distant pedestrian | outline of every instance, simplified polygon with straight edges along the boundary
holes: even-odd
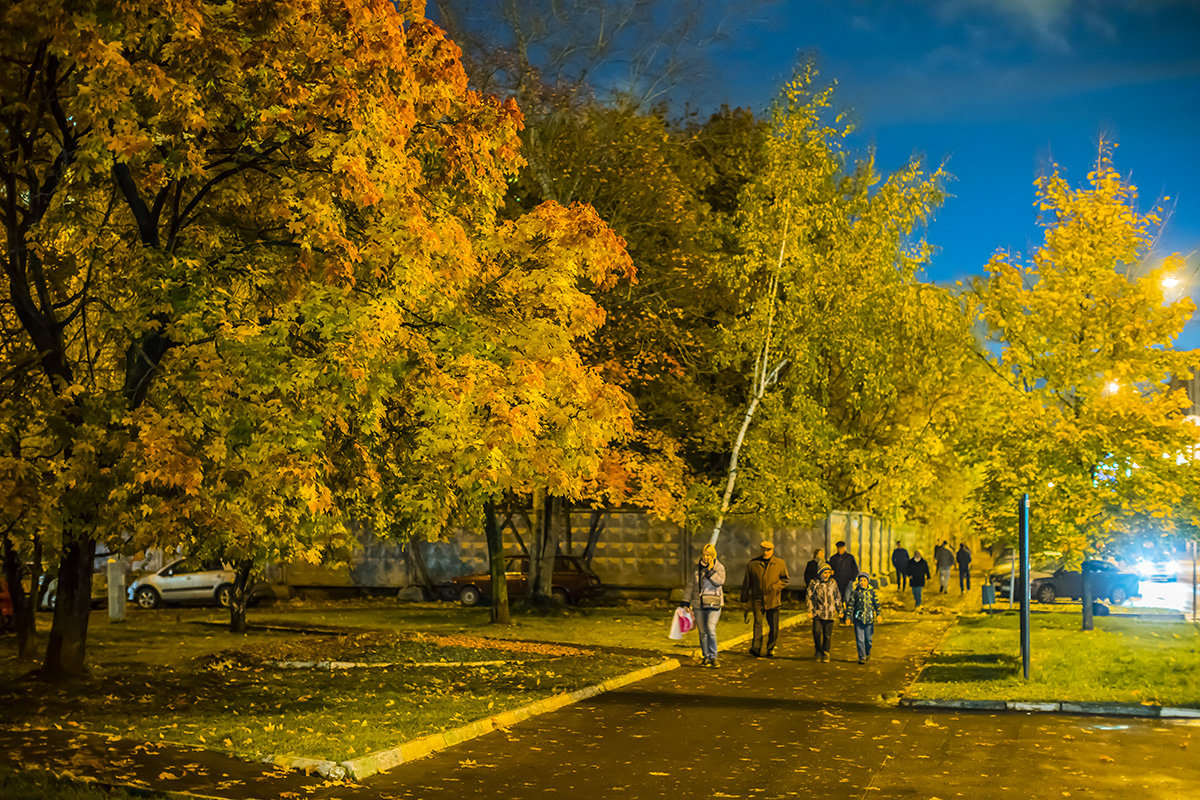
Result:
[[[923,558],[919,550],[915,550],[909,562],[908,569],[908,575],[915,602],[915,607],[920,607],[922,603],[922,595],[924,586],[930,575],[929,565]]]
[[[903,591],[907,584],[907,570],[909,559],[909,555],[906,549],[902,545],[901,541],[897,540],[895,548],[891,556],[891,561],[895,569],[897,578],[897,591]]]
[[[763,621],[768,625],[765,654],[768,658],[773,656],[777,641],[782,592],[789,582],[788,570],[784,561],[774,556],[774,545],[767,540],[761,543],[761,555],[747,564],[741,592],[741,602],[754,613],[753,636],[749,654],[756,657],[763,654]]]
[[[972,559],[971,552],[965,543],[961,543],[958,551],[956,555],[956,561],[958,566],[960,590],[960,594],[971,589],[970,570],[970,566]]]
[[[834,576],[844,599],[848,590],[859,572],[859,567],[854,556],[847,551],[845,541],[838,541],[835,546],[836,552],[829,560],[829,564],[834,570]]]
[[[848,617],[853,621],[858,658],[858,663],[865,664],[869,659],[871,654],[875,620],[881,619],[881,615],[876,588],[871,585],[869,573],[860,573],[850,592],[849,598],[843,611],[843,619]]]
[[[812,584],[817,579],[819,567],[825,563],[825,552],[823,548],[818,548],[814,550],[813,558],[806,565],[803,577],[805,586]]]
[[[940,587],[938,592],[943,593],[947,592],[950,585],[951,575],[951,571],[955,564],[955,559],[954,552],[948,547],[948,541],[943,541],[943,543],[935,549],[934,558],[935,564],[938,574]]]
[[[808,603],[812,621],[812,628],[815,650],[815,659],[827,663],[830,659],[831,639],[835,621],[843,609],[843,598],[835,580],[833,568],[828,564],[821,564],[818,570],[818,578],[809,586]]]
[[[718,561],[714,545],[710,543],[704,546],[699,562],[684,598],[694,610],[702,658],[701,666],[716,668],[718,664],[718,647],[716,629],[724,603],[723,588],[726,578],[726,567]]]

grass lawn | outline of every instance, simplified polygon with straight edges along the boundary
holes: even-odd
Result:
[[[245,756],[287,755],[344,760],[592,684],[659,661],[662,654],[689,655],[697,645],[694,633],[675,643],[666,636],[672,607],[664,602],[515,613],[513,625],[501,628],[489,625],[486,609],[469,609],[446,603],[399,603],[391,600],[341,603],[284,604],[250,611],[250,624],[315,626],[346,629],[339,635],[257,629],[240,636],[208,623],[226,619],[217,610],[193,608],[130,612],[128,622],[110,625],[102,612],[93,617],[89,638],[90,676],[64,687],[49,686],[20,677],[34,665],[0,658],[0,700],[10,724],[69,726],[147,740],[196,744]],[[280,667],[280,662],[361,662],[373,666],[335,669]],[[748,629],[739,610],[725,615],[718,634],[728,638]]]
[[[697,635],[691,634],[678,641],[668,639],[667,634],[674,605],[661,601],[632,601],[617,605],[598,605],[515,612],[511,625],[502,627],[491,625],[487,608],[468,608],[452,603],[400,603],[388,600],[342,603],[287,603],[250,612],[251,624],[320,624],[353,628],[435,633],[466,633],[486,637],[636,649],[685,656],[698,647]],[[718,626],[718,637],[727,639],[750,631],[751,625],[744,621],[739,605],[724,611]],[[784,615],[800,610],[798,605],[784,607]],[[210,618],[217,620],[223,619],[215,613]]]
[[[50,798],[57,800],[133,800],[137,798],[158,797],[162,795],[140,792],[136,794],[121,790],[114,790],[61,779],[40,773],[26,772],[16,772],[0,766],[0,796],[6,800],[46,800]]]
[[[1030,681],[1022,679],[1018,613],[961,616],[908,692],[910,697],[938,699],[983,699],[1033,701],[1090,701],[1156,704],[1180,707],[1200,707],[1200,628],[1191,623],[1115,616],[1096,618],[1093,632],[1081,632],[1079,612],[1069,613],[1056,612],[1032,614]]]

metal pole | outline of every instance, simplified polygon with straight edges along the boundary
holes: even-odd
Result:
[[[1030,598],[1029,563],[1029,497],[1027,493],[1022,495],[1018,508],[1019,526],[1019,550],[1021,577],[1019,587],[1021,595],[1020,616],[1020,630],[1022,663],[1024,679],[1028,680],[1030,672]]]
[[[1192,541],[1192,622],[1196,621],[1196,551],[1200,551],[1200,542]]]

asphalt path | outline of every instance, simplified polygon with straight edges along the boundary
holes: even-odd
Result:
[[[1128,796],[1177,800],[1200,792],[1200,724],[1023,713],[934,713],[895,707],[893,695],[913,677],[949,621],[927,620],[887,622],[877,629],[875,654],[867,665],[858,665],[850,628],[837,628],[832,663],[813,661],[805,624],[788,630],[774,659],[756,659],[740,653],[724,654],[718,671],[686,666],[363,780],[359,787],[317,792],[318,797],[430,800],[478,797],[524,799],[581,796],[611,798],[746,798],[752,800],[801,797],[880,798],[1112,798]]]
[[[898,614],[878,626],[874,654],[868,665],[858,665],[850,628],[836,628],[832,663],[814,662],[806,623],[785,630],[775,659],[755,659],[742,652],[723,652],[721,669],[708,671],[692,664],[490,734],[354,783],[336,783],[297,771],[282,771],[201,749],[144,744],[68,730],[33,731],[0,728],[0,760],[19,768],[41,767],[87,779],[223,798],[427,800],[477,798],[743,798],[750,800],[804,797],[1004,800],[1008,798],[1186,798],[1200,795],[1200,722],[1026,713],[947,712],[899,708],[895,702],[950,623],[951,615]]]

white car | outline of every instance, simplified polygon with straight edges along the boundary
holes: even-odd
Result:
[[[1134,570],[1142,580],[1153,581],[1166,581],[1173,582],[1178,580],[1179,567],[1176,561],[1168,555],[1156,555],[1139,559],[1134,566]]]
[[[231,566],[218,560],[203,561],[184,558],[175,560],[156,572],[135,580],[128,589],[128,598],[142,608],[153,609],[164,603],[196,602],[203,603],[214,603],[228,607],[233,595],[235,572]],[[248,605],[266,599],[274,599],[274,594],[269,585],[259,580],[249,589]]]

